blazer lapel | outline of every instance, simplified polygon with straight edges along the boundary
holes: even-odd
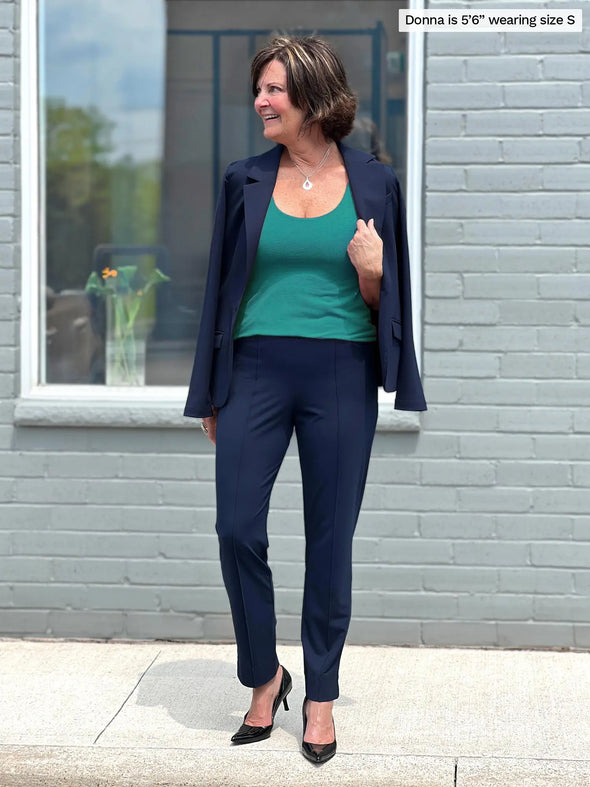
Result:
[[[246,273],[248,278],[254,262],[264,221],[276,180],[280,159],[283,149],[283,145],[277,145],[273,149],[258,157],[248,173],[249,182],[243,186],[244,209],[246,234]]]
[[[384,167],[372,165],[376,160],[372,154],[357,150],[339,142],[338,147],[342,155],[347,172],[353,198],[358,216],[366,222],[373,217],[377,233],[381,235],[383,224],[385,208],[386,186]]]

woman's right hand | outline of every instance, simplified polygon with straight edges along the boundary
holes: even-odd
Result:
[[[218,410],[213,405],[213,416],[209,417],[204,417],[202,420],[207,430],[207,437],[215,446],[216,442],[216,436],[217,416]]]

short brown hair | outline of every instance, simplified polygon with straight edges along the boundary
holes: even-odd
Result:
[[[341,58],[330,44],[316,36],[277,35],[254,56],[251,65],[251,79],[253,95],[257,95],[259,78],[264,68],[273,60],[279,61],[286,68],[288,96],[293,105],[305,112],[301,130],[307,130],[312,124],[317,122],[326,138],[339,141],[351,132],[358,104],[357,97],[349,86]]]

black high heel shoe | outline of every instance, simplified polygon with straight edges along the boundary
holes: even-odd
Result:
[[[285,710],[289,710],[287,702],[287,695],[292,689],[292,679],[285,667],[282,667],[282,677],[279,691],[273,703],[272,712],[272,721],[270,725],[266,726],[254,726],[243,723],[237,732],[232,736],[231,741],[237,744],[254,743],[269,738],[274,724],[274,718],[279,706],[283,702]],[[244,723],[247,717],[248,712],[244,715]]]
[[[310,743],[302,740],[302,752],[305,757],[313,763],[320,764],[325,762],[335,755],[336,751],[336,747],[335,724],[332,716],[332,720],[334,727],[334,741],[326,744],[320,744]],[[305,711],[305,703],[307,700],[307,696],[305,696],[302,707],[303,723],[303,736],[304,738],[307,723],[307,719]]]

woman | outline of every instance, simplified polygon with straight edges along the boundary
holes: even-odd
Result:
[[[339,696],[338,670],[351,615],[352,541],[361,504],[376,424],[378,385],[396,393],[397,409],[426,410],[413,347],[408,257],[403,200],[396,174],[369,154],[353,150],[340,142],[352,129],[357,104],[336,51],[320,38],[283,36],[275,38],[255,55],[250,68],[255,110],[263,123],[264,137],[277,145],[265,154],[233,163],[227,168],[217,208],[201,324],[185,415],[203,418],[202,427],[216,447],[217,530],[222,572],[230,603],[238,650],[238,679],[254,691],[250,708],[232,740],[236,743],[254,742],[269,737],[277,710],[292,688],[291,675],[277,660],[272,576],[267,561],[267,515],[272,487],[295,428],[302,474],[306,549],[306,565],[301,626],[306,694],[303,704],[303,754],[315,763],[325,762],[337,751],[332,702]]]

